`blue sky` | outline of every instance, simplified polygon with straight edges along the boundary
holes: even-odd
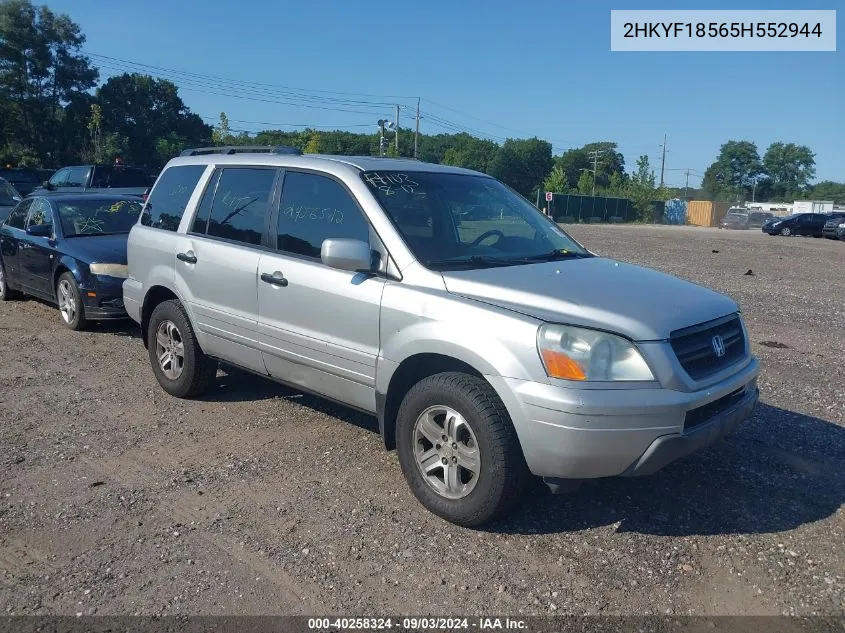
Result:
[[[176,80],[185,103],[211,123],[225,110],[236,129],[280,128],[280,123],[373,131],[377,118],[393,118],[392,103],[402,103],[400,125],[407,126],[418,96],[423,98],[421,132],[434,133],[461,128],[493,138],[536,135],[552,142],[556,153],[593,141],[617,141],[630,169],[639,155],[647,153],[658,170],[663,133],[668,134],[666,182],[683,185],[685,167],[701,173],[716,157],[720,144],[730,139],[755,141],[762,155],[770,142],[780,140],[808,145],[816,154],[817,178],[845,181],[845,55],[841,41],[836,53],[623,53],[610,51],[610,9],[730,8],[796,9],[798,2],[650,2],[437,1],[259,0],[146,0],[142,2],[98,2],[74,0],[43,0],[54,10],[71,15],[87,35],[86,52],[115,59],[94,58],[104,77],[127,70],[151,70],[125,61],[181,71],[187,74],[159,73]],[[845,9],[845,3],[822,0],[813,9]],[[230,80],[268,84],[253,88]],[[197,74],[222,78],[229,82],[200,78]]]

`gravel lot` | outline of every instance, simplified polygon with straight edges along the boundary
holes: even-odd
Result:
[[[728,293],[743,305],[755,353],[762,359],[762,403],[753,419],[715,447],[670,466],[651,478],[594,481],[567,497],[553,497],[538,486],[517,516],[479,531],[458,528],[429,514],[413,499],[402,478],[395,453],[383,452],[375,420],[240,372],[220,371],[217,391],[201,400],[181,401],[165,395],[156,382],[133,323],[103,325],[83,334],[64,330],[55,309],[34,300],[0,304],[0,603],[0,614],[261,614],[282,613],[360,615],[439,614],[845,614],[845,395],[845,243],[806,238],[771,238],[758,232],[673,227],[574,226],[571,233],[599,254],[651,266]]]

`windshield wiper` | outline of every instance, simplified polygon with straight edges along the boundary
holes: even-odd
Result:
[[[528,256],[521,258],[528,261],[547,261],[582,258],[590,257],[589,254],[570,251],[562,248],[547,252]]]
[[[427,266],[470,266],[485,267],[508,266],[520,263],[520,260],[506,259],[502,259],[488,256],[472,255],[474,256],[463,258],[456,258],[436,259],[427,261]]]

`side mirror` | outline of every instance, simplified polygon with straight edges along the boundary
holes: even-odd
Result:
[[[42,184],[42,188],[49,190],[53,190],[54,186],[51,184],[49,180],[45,180]]]
[[[41,224],[39,225],[31,225],[26,228],[26,233],[33,236],[48,237],[52,236],[53,230],[52,224]]]
[[[372,253],[369,245],[365,242],[360,240],[344,238],[323,240],[321,247],[321,260],[325,265],[336,269],[354,272],[370,272],[372,268]]]

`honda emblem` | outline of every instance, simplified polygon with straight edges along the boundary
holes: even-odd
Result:
[[[724,341],[721,335],[714,335],[711,341],[711,345],[716,356],[720,358],[724,356],[726,352],[726,349]]]

